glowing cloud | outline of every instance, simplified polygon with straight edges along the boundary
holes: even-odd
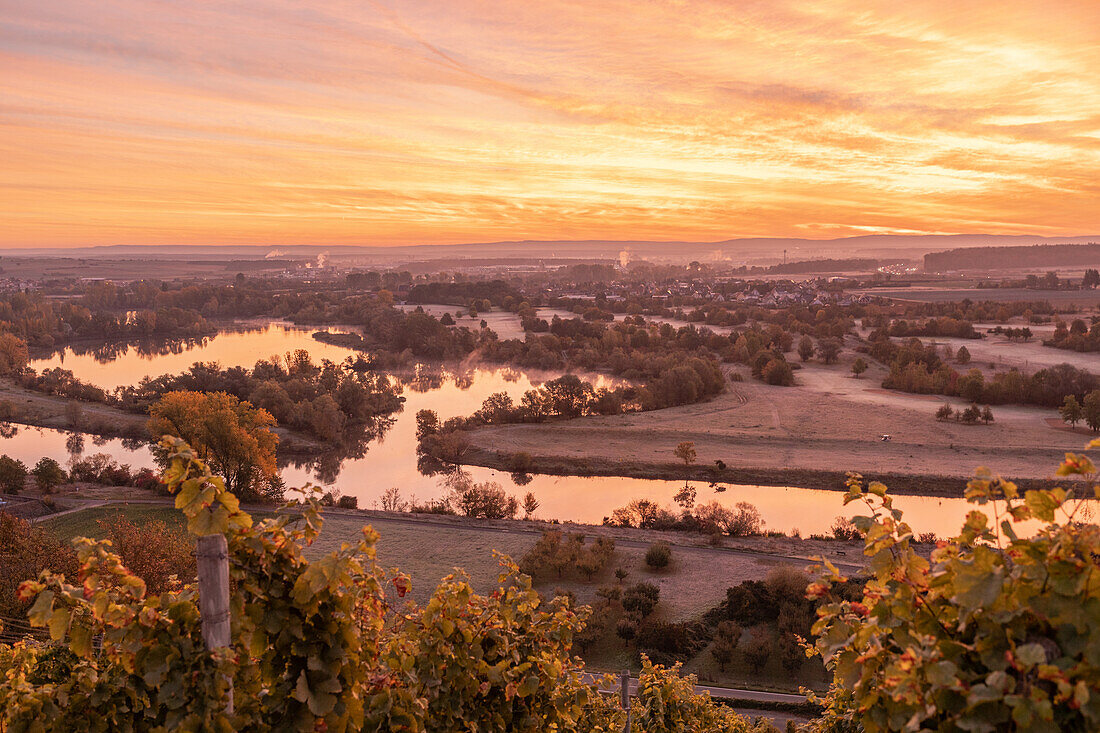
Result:
[[[382,244],[528,238],[715,239],[737,236],[831,236],[886,231],[1075,234],[1100,230],[1100,44],[1100,2],[1003,0],[884,2],[845,0],[708,1],[548,0],[532,3],[461,0],[386,2],[255,0],[167,3],[144,0],[13,0],[0,23],[0,247],[128,243]]]

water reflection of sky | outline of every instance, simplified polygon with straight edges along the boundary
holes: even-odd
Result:
[[[406,404],[384,435],[369,445],[363,457],[344,461],[334,479],[324,486],[358,498],[360,507],[373,508],[385,490],[397,486],[405,499],[415,497],[422,501],[444,494],[437,477],[425,477],[418,471],[415,449],[415,413],[421,409],[434,409],[442,419],[472,414],[489,394],[504,391],[517,400],[524,392],[557,374],[473,365],[461,370],[424,369],[420,380],[404,389]],[[116,360],[103,364],[91,354],[66,353],[31,365],[37,368],[63,366],[84,380],[109,389],[138,381],[143,377],[183,371],[196,361],[217,361],[224,366],[251,366],[256,360],[300,348],[308,349],[317,361],[323,358],[341,361],[352,352],[348,349],[318,342],[311,337],[313,330],[275,324],[251,331],[227,332],[178,352],[151,356],[129,347]],[[667,506],[682,483],[628,478],[534,476],[528,484],[516,487],[509,474],[476,467],[470,470],[476,481],[494,480],[519,496],[531,490],[540,502],[539,517],[597,522],[634,498],[649,498]],[[759,508],[768,528],[788,532],[797,528],[804,535],[826,531],[837,516],[863,513],[862,505],[843,506],[840,492],[783,487],[732,486],[720,493],[700,483],[698,501],[717,500],[728,506],[744,500]],[[895,498],[914,530],[946,536],[957,532],[970,506],[961,499],[901,496]],[[0,437],[0,450],[31,465],[45,454],[63,460],[71,455],[66,445],[67,432],[18,426],[12,437]],[[105,453],[134,467],[153,465],[148,447],[85,436],[82,454]],[[285,466],[282,473],[288,485],[297,486],[309,481],[317,483],[317,475],[306,467]],[[611,383],[603,377],[588,375],[598,386]]]
[[[124,345],[115,350],[94,349],[90,350],[66,348],[48,358],[33,360],[29,365],[36,370],[59,367],[71,371],[82,380],[111,391],[120,386],[137,384],[142,378],[186,371],[195,361],[216,362],[227,368],[236,366],[251,367],[258,360],[302,348],[307,349],[317,362],[324,358],[339,362],[355,352],[346,348],[319,342],[311,337],[315,331],[336,329],[295,327],[289,324],[265,323],[253,329],[228,330],[211,337],[183,343],[153,343],[146,345]]]
[[[574,477],[534,476],[526,486],[515,486],[509,474],[476,467],[471,473],[477,481],[489,480],[498,482],[517,495],[532,491],[540,501],[539,518],[598,523],[614,509],[636,498],[648,498],[671,507],[672,498],[682,483],[614,477]],[[335,481],[328,485],[346,495],[357,496],[361,508],[375,508],[383,490],[397,485],[405,498],[429,499],[443,495],[437,479],[420,475],[416,470],[411,421],[404,419],[380,443],[372,445],[364,458],[346,461]],[[700,503],[715,500],[730,506],[744,500],[758,507],[768,528],[788,533],[796,528],[804,535],[826,532],[836,517],[865,513],[865,508],[857,503],[843,508],[841,492],[782,487],[732,486],[718,493],[705,484],[696,484]],[[915,531],[947,536],[957,533],[968,510],[974,508],[961,499],[905,496],[896,496],[895,501]],[[65,462],[71,457],[68,432],[15,425],[15,434],[0,441],[0,451],[31,465],[46,454]],[[154,465],[147,446],[125,445],[120,439],[98,439],[84,435],[81,456],[102,452],[134,467]],[[288,467],[282,473],[292,487],[315,478],[306,470]],[[472,398],[467,396],[465,403],[455,400],[456,414],[466,412]],[[491,378],[485,384],[500,385]]]

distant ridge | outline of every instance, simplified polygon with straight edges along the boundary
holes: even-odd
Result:
[[[983,247],[961,248],[926,254],[924,258],[925,271],[940,272],[952,270],[986,270],[995,256],[998,268],[1091,267],[1100,266],[1100,244],[1091,243],[1085,244],[1038,244],[1027,246]]]
[[[1002,247],[1044,244],[1082,244],[1100,242],[1100,235],[1065,237],[1041,237],[1026,235],[959,234],[955,235],[880,235],[876,234],[831,239],[781,238],[739,238],[714,241],[592,240],[526,240],[473,243],[382,246],[348,245],[111,245],[68,248],[14,248],[0,251],[0,256],[67,257],[81,258],[207,260],[258,259],[265,257],[294,258],[313,258],[322,253],[332,257],[361,259],[383,263],[441,258],[484,258],[535,257],[548,260],[560,258],[617,259],[622,254],[634,259],[689,261],[726,261],[741,262],[754,258],[781,258],[785,249],[790,259],[863,256],[885,253],[916,258],[935,250],[981,247]]]

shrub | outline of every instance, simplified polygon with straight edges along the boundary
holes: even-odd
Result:
[[[763,521],[759,511],[755,506],[747,502],[737,502],[736,511],[732,516],[726,528],[727,533],[733,537],[755,536],[761,534],[763,527]]]
[[[132,485],[137,488],[149,491],[156,491],[159,493],[167,493],[167,487],[159,478],[155,472],[148,468],[144,468],[132,476]]]
[[[639,648],[647,650],[655,659],[660,658],[671,662],[678,659],[685,659],[694,656],[705,647],[710,640],[705,624],[698,622],[665,622],[647,618],[638,627],[635,643]]]
[[[157,594],[181,587],[181,583],[194,581],[196,570],[193,539],[180,529],[171,527],[161,520],[146,521],[136,524],[123,514],[118,514],[99,522],[102,529],[128,570],[144,580],[148,594]]]
[[[844,577],[826,571],[807,591],[824,602],[814,627],[817,648],[832,675],[823,729],[885,730],[904,720],[914,730],[957,730],[978,727],[1020,730],[1100,730],[1100,701],[1093,696],[1100,674],[1094,641],[1100,637],[1100,614],[1084,610],[1097,606],[1100,588],[1084,579],[1100,575],[1100,535],[1076,498],[1091,497],[1097,469],[1085,455],[1068,454],[1056,474],[1076,478],[1075,485],[1088,488],[1079,495],[1074,488],[1020,491],[1016,485],[984,471],[968,484],[965,498],[975,504],[957,536],[947,540],[927,559],[914,549],[911,530],[881,483],[866,488],[853,478],[845,501],[862,501],[870,511],[854,520],[866,536],[864,550],[872,576],[857,599],[836,598],[831,591]],[[1015,527],[1039,523],[1036,533],[1024,538]]]
[[[564,577],[569,570],[574,569],[583,574],[589,580],[607,565],[614,552],[614,540],[599,536],[591,545],[585,545],[585,537],[580,534],[564,534],[556,530],[546,530],[535,544],[521,559],[519,565],[522,571],[536,578],[543,577],[552,573],[560,579]]]
[[[24,580],[37,577],[44,570],[51,570],[75,578],[79,567],[75,552],[49,531],[0,510],[0,595],[0,617],[11,619],[24,619],[29,604],[17,597],[17,589]],[[0,721],[3,721],[2,705],[0,705]],[[0,704],[4,700],[0,694]]]
[[[737,622],[746,628],[773,619],[776,612],[776,600],[769,586],[762,581],[750,580],[727,589],[725,605],[728,618]]]
[[[629,643],[636,637],[638,629],[638,624],[633,618],[625,617],[619,620],[616,625],[616,635],[624,641]]]
[[[760,672],[765,666],[768,660],[773,654],[775,644],[773,638],[763,635],[759,635],[741,646],[747,665],[755,672]]]
[[[653,569],[658,570],[664,569],[669,565],[672,555],[671,546],[666,542],[660,541],[650,545],[645,554],[645,562],[647,566]]]
[[[835,518],[830,530],[833,537],[838,540],[845,541],[853,541],[861,539],[862,536],[859,530],[849,518],[839,516]]]
[[[510,458],[509,463],[509,471],[516,473],[526,473],[531,472],[534,468],[534,460],[530,454],[522,451],[513,454]]]
[[[626,588],[623,594],[622,603],[624,610],[641,618],[645,617],[651,614],[659,602],[660,591],[657,585],[646,582],[642,582]]]
[[[344,495],[339,497],[336,504],[337,507],[343,509],[358,509],[358,501],[357,497]]]
[[[452,485],[451,491],[447,500],[458,512],[468,517],[490,519],[515,518],[519,508],[519,501],[513,496],[508,495],[500,485],[494,482],[476,483],[467,479]]]

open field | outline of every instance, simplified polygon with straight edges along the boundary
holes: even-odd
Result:
[[[909,287],[908,288],[871,288],[851,291],[855,294],[874,296],[903,301],[926,302],[958,302],[963,300],[1008,302],[1031,301],[1047,301],[1058,307],[1071,306],[1100,307],[1100,289],[1088,290],[1037,290],[1018,288],[992,288],[986,289],[968,288]]]
[[[492,426],[470,432],[473,449],[486,454],[530,453],[540,471],[548,464],[602,465],[612,473],[636,475],[632,467],[644,465],[650,474],[656,465],[667,467],[670,478],[684,474],[671,451],[680,440],[694,441],[700,467],[712,466],[719,458],[732,469],[766,468],[777,474],[771,484],[782,480],[782,471],[862,472],[866,475],[895,474],[966,477],[983,464],[1014,478],[1049,479],[1066,450],[1080,450],[1089,434],[1052,428],[1045,420],[1057,412],[1039,408],[1008,406],[995,407],[996,422],[986,427],[937,422],[932,415],[942,401],[962,406],[962,400],[881,390],[884,368],[875,364],[860,380],[850,377],[848,363],[826,366],[814,363],[796,372],[796,387],[772,387],[753,380],[729,384],[726,392],[707,402],[657,411],[547,423]],[[883,433],[893,436],[889,443],[878,440]],[[958,481],[956,495],[964,485]]]

